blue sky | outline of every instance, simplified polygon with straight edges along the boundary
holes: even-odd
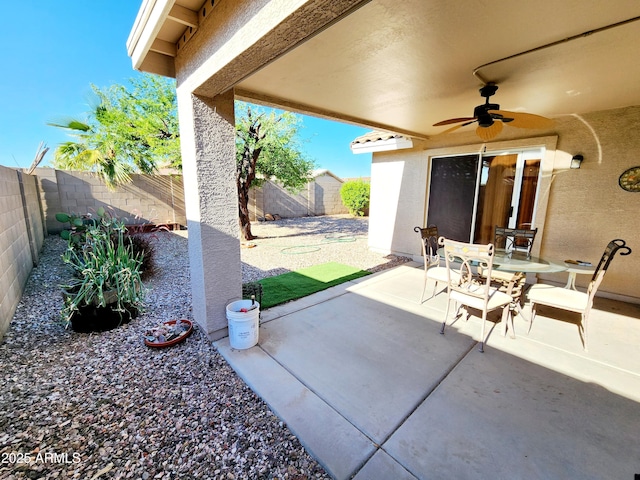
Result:
[[[7,20],[0,31],[0,42],[4,47],[3,72],[0,76],[0,164],[9,167],[29,167],[41,141],[50,148],[41,165],[47,165],[57,145],[69,139],[65,132],[46,124],[69,118],[85,118],[91,98],[91,83],[103,88],[115,83],[128,85],[131,78],[136,76],[126,51],[126,41],[140,6],[141,0],[90,1],[66,0],[61,2],[22,0],[3,4],[3,15]],[[353,155],[349,148],[349,142],[369,129],[304,116],[303,145],[306,155],[317,163],[319,168],[325,168],[342,177],[370,176],[370,154]]]

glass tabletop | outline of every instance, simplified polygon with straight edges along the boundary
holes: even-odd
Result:
[[[592,274],[595,272],[596,266],[592,264],[588,265],[577,265],[573,263],[570,263],[566,261],[560,262],[565,265],[567,271],[571,273],[588,274]]]
[[[550,273],[563,272],[568,270],[568,266],[561,262],[548,261],[540,257],[528,256],[525,253],[516,251],[509,252],[499,249],[494,251],[494,256],[493,269],[496,270],[511,272],[536,273]],[[440,247],[437,251],[441,258],[444,258],[444,248]]]
[[[531,256],[527,257],[527,255],[521,252],[513,252],[509,253],[504,251],[497,250],[494,254],[494,261],[493,268],[497,270],[513,272],[534,273],[552,273],[566,271],[568,267],[562,263],[558,263],[546,260],[540,257]]]

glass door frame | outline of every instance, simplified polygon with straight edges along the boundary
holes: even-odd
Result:
[[[474,241],[477,220],[478,206],[480,198],[480,188],[482,184],[483,166],[482,162],[484,157],[492,157],[512,155],[517,155],[514,179],[514,183],[510,207],[512,212],[509,218],[507,228],[516,228],[524,174],[525,164],[526,160],[538,160],[542,163],[545,154],[544,147],[530,147],[532,148],[509,149],[503,149],[491,151],[480,152],[478,158],[478,164],[474,204],[473,208],[471,229],[469,236],[470,242]],[[542,170],[538,171],[538,180],[535,194],[533,211],[531,224],[529,228],[535,228],[535,221],[539,196],[540,182]]]
[[[477,156],[476,180],[473,195],[473,205],[471,211],[471,223],[467,238],[470,243],[474,241],[480,197],[480,192],[483,169],[482,164],[483,158],[507,155],[517,155],[515,176],[511,202],[512,213],[509,219],[509,227],[514,228],[516,224],[526,160],[540,159],[541,168],[545,158],[545,146],[540,145],[536,146],[527,146],[512,148],[493,149],[488,151],[484,148],[480,151],[461,153],[450,150],[430,157],[433,159],[450,158],[453,162],[458,157],[469,155]],[[540,168],[537,175],[537,182],[530,228],[535,228],[536,218],[539,206],[543,169]],[[430,161],[428,172],[428,184],[425,201],[425,221],[428,221],[429,203],[432,187],[432,173],[433,161]]]

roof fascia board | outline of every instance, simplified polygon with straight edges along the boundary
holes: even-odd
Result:
[[[176,0],[145,0],[142,4],[134,23],[134,27],[127,42],[127,51],[132,60],[132,65],[135,70],[139,70],[147,55],[163,24],[168,17],[170,12],[174,5]]]

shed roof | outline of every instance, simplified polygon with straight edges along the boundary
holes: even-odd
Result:
[[[317,169],[312,172],[311,177],[316,178],[323,175],[327,175],[332,177],[341,182],[343,182],[343,179],[339,177],[327,169]]]

